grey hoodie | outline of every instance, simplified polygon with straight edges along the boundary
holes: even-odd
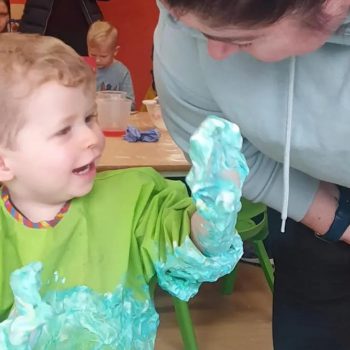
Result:
[[[261,201],[281,212],[283,198],[289,197],[288,216],[299,221],[304,217],[314,197],[320,180],[350,187],[350,28],[347,21],[327,43],[314,53],[273,63],[263,63],[244,53],[235,54],[222,61],[213,60],[207,53],[207,41],[201,34],[173,21],[166,11],[160,6],[160,16],[155,35],[154,67],[156,82],[166,124],[176,142],[183,150],[187,152],[189,139],[194,130],[208,114],[215,114],[226,118],[238,124],[245,140],[243,150],[248,162],[250,173],[243,189],[244,196],[254,201]],[[290,154],[286,148],[286,136],[288,109],[288,100],[290,100]],[[283,194],[283,157],[287,155],[287,180],[287,193]]]

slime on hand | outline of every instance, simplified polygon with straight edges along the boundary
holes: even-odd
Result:
[[[245,158],[241,152],[242,140],[238,126],[226,120],[213,116],[208,116],[200,126],[191,138],[189,154],[192,162],[192,167],[186,179],[191,189],[198,213],[204,220],[203,232],[196,237],[204,254],[202,254],[188,237],[182,245],[168,251],[166,262],[159,262],[156,267],[159,286],[183,300],[187,300],[198,292],[200,283],[208,281],[212,282],[231,272],[243,254],[243,246],[241,238],[235,230],[237,215],[241,207],[240,199],[242,185],[248,173],[248,169]]]

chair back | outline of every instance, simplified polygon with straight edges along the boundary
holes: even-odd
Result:
[[[242,208],[238,215],[236,227],[237,232],[239,233],[243,241],[250,239],[255,240],[261,240],[265,239],[268,233],[267,226],[267,208],[264,204],[260,203],[254,203],[242,197],[241,204],[242,202]]]

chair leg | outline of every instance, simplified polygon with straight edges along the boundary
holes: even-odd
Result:
[[[181,300],[175,297],[172,297],[173,303],[175,310],[178,326],[179,326],[184,346],[184,350],[198,350],[198,347],[193,326],[189,310],[188,303]]]
[[[274,286],[274,270],[272,265],[270,261],[263,242],[262,240],[258,240],[253,242],[255,250],[255,251],[258,257],[266,279],[269,286],[272,292],[273,292]]]
[[[222,279],[221,290],[222,294],[227,295],[229,295],[233,293],[234,285],[236,280],[237,272],[237,265],[232,272],[227,275]]]

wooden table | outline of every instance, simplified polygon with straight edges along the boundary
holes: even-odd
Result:
[[[151,143],[141,142],[132,143],[126,141],[121,137],[106,137],[106,146],[97,167],[99,171],[105,170],[126,168],[133,167],[143,167],[145,166],[152,167],[158,171],[164,176],[169,177],[181,177],[186,175],[190,169],[190,165],[183,153],[174,142],[167,131],[161,131],[161,136],[158,142]],[[147,112],[142,112],[130,116],[130,122],[129,124],[142,130],[146,130],[154,127]]]

